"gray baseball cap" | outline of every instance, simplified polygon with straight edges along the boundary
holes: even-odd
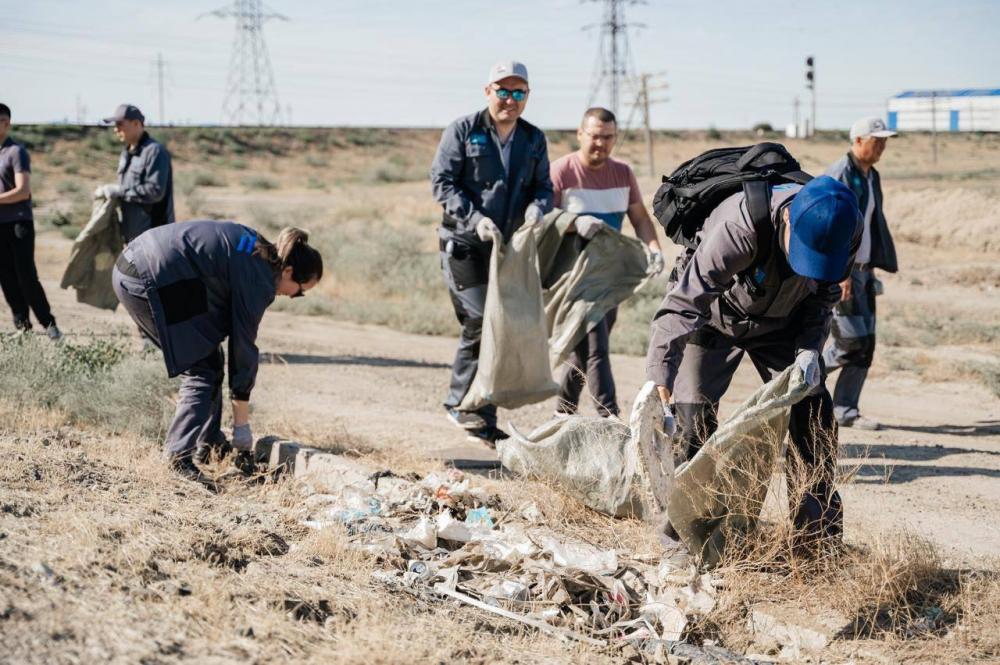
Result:
[[[136,120],[145,121],[144,116],[136,106],[129,104],[121,104],[116,109],[113,115],[109,117],[103,118],[103,122],[109,124],[124,120]]]
[[[491,67],[487,84],[491,84],[508,77],[516,77],[521,79],[528,84],[528,72],[526,67],[523,63],[512,60],[498,61]]]
[[[879,117],[868,117],[856,121],[851,127],[849,136],[851,141],[860,138],[874,137],[883,138],[896,136],[897,132],[888,129],[884,120]]]

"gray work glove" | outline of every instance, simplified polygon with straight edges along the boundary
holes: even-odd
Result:
[[[795,364],[802,370],[805,382],[809,387],[815,387],[819,385],[821,376],[821,372],[819,360],[819,354],[814,350],[802,350],[796,357]]]
[[[583,215],[576,218],[574,223],[577,233],[582,237],[586,239],[592,239],[604,225],[604,222],[598,218],[588,215]]]
[[[524,216],[525,225],[534,225],[542,219],[543,215],[542,210],[535,204],[531,204],[527,206]]]
[[[232,447],[239,451],[248,451],[252,449],[253,443],[253,437],[249,423],[243,425],[233,426]]]
[[[658,275],[665,269],[665,262],[662,253],[657,251],[653,251],[650,256],[648,272],[654,275]]]
[[[123,193],[121,186],[117,184],[105,184],[97,187],[94,193],[94,198],[104,198],[108,199],[117,198],[121,198]]]
[[[664,434],[669,437],[673,437],[676,433],[676,419],[669,404],[665,403],[662,403],[663,414],[662,425]]]
[[[476,232],[478,236],[484,243],[493,240],[494,234],[499,234],[499,230],[493,220],[487,217],[483,217],[476,225]]]

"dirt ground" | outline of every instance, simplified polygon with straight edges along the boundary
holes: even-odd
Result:
[[[842,467],[855,478],[845,489],[847,533],[910,530],[935,542],[953,565],[971,565],[1000,551],[1000,401],[979,384],[965,381],[931,382],[882,370],[873,374],[863,394],[863,411],[887,426],[876,433],[844,428],[841,432]],[[256,420],[308,430],[328,428],[368,446],[393,449],[418,457],[489,458],[489,451],[466,441],[461,431],[446,421],[441,404],[456,343],[454,338],[410,335],[380,327],[274,312],[265,317],[259,345],[270,361],[261,367],[253,405]],[[50,233],[40,240],[39,257],[46,287],[62,325],[70,336],[130,325],[126,314],[120,310],[114,315],[76,304],[68,292],[57,289],[57,278],[70,243]],[[625,413],[644,380],[643,358],[615,355],[612,361]],[[525,432],[548,419],[555,407],[553,401],[501,413],[501,420]],[[733,407],[760,382],[749,362],[744,362],[722,407]],[[954,292],[918,293],[925,306],[954,301]],[[905,297],[910,288],[899,278],[887,280],[887,290]],[[1000,304],[995,297],[980,306],[992,306],[1000,319]]]
[[[449,610],[433,610],[372,589],[366,577],[373,564],[345,550],[342,543],[306,534],[297,522],[295,485],[229,490],[223,499],[198,496],[165,475],[147,441],[68,430],[53,415],[41,414],[0,427],[0,447],[7,458],[0,479],[0,642],[22,661],[230,662],[234,660],[372,662],[603,661],[607,658]],[[899,243],[901,274],[882,275],[887,291],[879,302],[880,347],[862,402],[863,412],[887,425],[881,432],[840,431],[848,541],[864,545],[913,533],[932,542],[948,572],[1000,571],[1000,270],[1000,189],[1000,139],[957,137],[943,147],[941,164],[931,165],[926,137],[905,137],[883,167],[888,213]],[[429,468],[444,460],[493,458],[446,421],[441,407],[456,341],[452,336],[419,335],[343,319],[372,320],[363,309],[338,310],[343,294],[357,290],[362,277],[333,272],[312,298],[266,315],[259,342],[265,358],[254,395],[254,431],[281,433],[323,447],[378,449],[408,468]],[[299,215],[321,230],[379,223],[381,234],[416,227],[423,238],[414,253],[432,254],[436,207],[430,199],[422,169],[434,147],[434,132],[405,133],[393,161],[376,147],[351,148],[343,161],[336,152],[276,158],[273,166],[253,157],[236,171],[198,161],[180,145],[174,157],[180,174],[219,167],[223,183],[178,191],[179,218],[206,211],[256,224],[272,216],[294,223]],[[71,243],[50,229],[38,235],[38,264],[56,316],[69,341],[132,330],[128,317],[82,306],[57,286]],[[1000,652],[949,652],[946,640],[905,642],[853,642],[832,651],[827,662],[986,662]],[[60,208],[71,195],[107,178],[105,165],[92,160],[60,175],[50,174],[56,163],[72,165],[73,150],[63,145],[32,160],[37,171],[51,170],[41,188],[39,216]],[[281,598],[333,596],[344,614],[315,626],[288,622],[280,608]],[[641,357],[616,354],[612,359],[624,412],[644,381]],[[662,143],[656,160],[668,169],[713,143],[702,136]],[[842,143],[790,145],[809,170],[816,171],[844,151]],[[551,402],[501,413],[501,422],[525,431],[548,419],[555,405]],[[415,318],[449,320],[443,286],[431,274],[428,288],[440,300],[422,302]],[[722,405],[731,408],[759,383],[746,363]],[[241,174],[267,170],[279,185],[261,190],[244,184]],[[600,521],[612,541],[642,526]],[[405,292],[371,292],[363,300],[407,302]],[[304,184],[319,169],[332,184],[326,189]],[[563,136],[551,146],[554,157],[572,148],[571,140]],[[640,172],[644,196],[650,199],[656,180]],[[346,248],[337,260],[384,261],[382,256],[352,257]],[[629,145],[624,154],[639,160],[640,146]]]

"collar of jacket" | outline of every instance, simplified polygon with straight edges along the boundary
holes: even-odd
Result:
[[[479,115],[477,122],[478,125],[486,131],[497,133],[496,127],[488,108],[485,108]],[[526,122],[520,116],[516,121],[516,129],[518,130],[524,130]],[[522,133],[521,131],[517,133]]]
[[[149,136],[148,132],[144,131],[139,141],[134,148],[129,146],[126,147],[126,149],[131,155],[135,155],[139,153],[148,143],[152,141],[151,137]]]
[[[852,150],[849,150],[847,154],[849,166],[863,177],[865,177],[865,173],[854,155]],[[873,164],[869,169],[869,171],[873,179],[878,178],[878,173]]]

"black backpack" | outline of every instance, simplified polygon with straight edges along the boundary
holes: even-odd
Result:
[[[745,192],[747,205],[758,236],[758,246],[761,250],[754,262],[755,266],[765,263],[772,243],[773,229],[770,211],[771,185],[789,183],[805,184],[813,177],[802,171],[799,164],[782,144],[764,142],[753,146],[710,150],[684,163],[669,176],[663,176],[663,182],[653,198],[654,214],[665,230],[668,237],[677,244],[692,250],[699,244],[696,237],[710,213],[726,198],[740,191]]]

